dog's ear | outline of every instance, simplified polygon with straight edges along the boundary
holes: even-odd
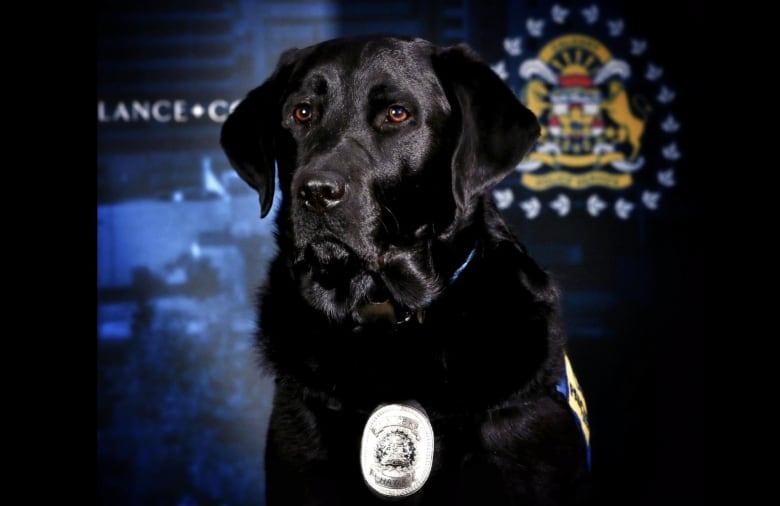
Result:
[[[251,91],[230,114],[221,129],[220,143],[232,166],[246,183],[258,192],[261,206],[261,218],[266,216],[271,209],[275,187],[275,161],[277,153],[275,147],[281,127],[281,109],[284,90],[289,78],[298,50],[292,49],[283,53],[273,74],[260,86]]]
[[[460,122],[457,142],[452,161],[452,188],[456,206],[456,220],[472,213],[477,197],[505,178],[528,152],[540,134],[540,126],[535,115],[521,103],[512,91],[468,46],[461,44],[436,51],[433,60],[434,69],[453,109],[453,114]]]

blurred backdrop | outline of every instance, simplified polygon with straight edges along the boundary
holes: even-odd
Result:
[[[272,385],[260,372],[253,345],[255,291],[274,252],[272,217],[260,221],[257,197],[233,172],[218,144],[220,127],[231,107],[271,74],[280,52],[338,36],[379,33],[420,36],[442,45],[466,42],[474,48],[540,118],[545,130],[536,149],[492,194],[533,257],[557,278],[563,290],[564,314],[573,364],[587,397],[591,426],[597,504],[690,504],[701,487],[702,441],[697,435],[703,385],[698,324],[700,266],[697,233],[702,220],[700,159],[694,105],[703,78],[695,71],[697,2],[564,1],[388,0],[309,0],[141,1],[98,3],[97,74],[97,407],[98,497],[105,505],[263,505],[263,452]]]

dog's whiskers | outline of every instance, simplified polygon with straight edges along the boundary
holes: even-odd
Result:
[[[395,232],[400,232],[400,224],[398,220],[390,208],[385,205],[382,206],[386,212],[393,220],[395,224]],[[380,215],[380,222],[384,230],[389,233],[392,233],[393,231],[389,229],[384,219]]]

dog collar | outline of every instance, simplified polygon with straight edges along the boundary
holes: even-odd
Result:
[[[564,373],[556,388],[566,399],[570,408],[574,414],[576,420],[584,439],[586,447],[586,456],[588,469],[591,469],[591,456],[590,433],[587,408],[583,391],[575,375],[569,359],[568,355],[564,353]]]
[[[389,300],[377,303],[371,302],[357,308],[355,312],[359,318],[360,325],[375,323],[389,323],[395,325],[400,325],[412,320],[414,315],[419,323],[423,323],[425,315],[425,311],[421,309],[416,311],[406,310],[402,312],[400,317],[398,316],[397,307]]]
[[[449,283],[450,285],[454,283],[471,262],[475,255],[477,248],[476,244],[470,252],[466,259],[463,263],[453,274],[450,278]]]

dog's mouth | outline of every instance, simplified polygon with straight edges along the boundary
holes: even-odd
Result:
[[[360,263],[352,251],[340,242],[327,240],[329,241],[312,242],[303,249],[303,264],[311,270],[311,274],[314,281],[326,288],[334,287],[342,280],[351,277],[360,269]]]
[[[300,269],[309,273],[312,281],[326,289],[336,289],[346,281],[354,278],[364,273],[368,273],[375,270],[373,264],[377,263],[360,255],[353,249],[342,242],[335,239],[325,239],[310,242],[304,248],[296,263]]]
[[[338,321],[349,319],[360,325],[372,323],[396,323],[409,320],[411,316],[426,306],[435,292],[432,282],[428,282],[408,259],[408,252],[399,253],[391,247],[386,251],[375,250],[367,253],[362,253],[336,238],[328,237],[311,240],[300,250],[294,265],[302,294],[309,304],[326,314],[330,319]]]
[[[350,315],[355,308],[362,305],[379,303],[389,300],[390,293],[382,281],[379,272],[379,260],[369,255],[362,255],[347,244],[334,238],[312,240],[301,249],[294,263],[294,268],[300,281],[303,295],[309,303],[321,310],[333,319],[340,320]]]

